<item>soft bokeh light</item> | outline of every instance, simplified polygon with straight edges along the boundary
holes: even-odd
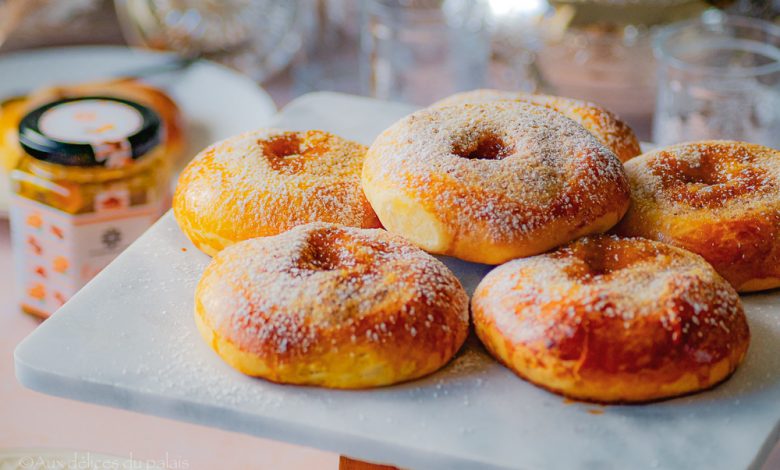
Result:
[[[521,14],[525,15],[535,13],[540,13],[544,11],[547,5],[544,0],[488,0],[491,11],[496,17],[516,15]]]

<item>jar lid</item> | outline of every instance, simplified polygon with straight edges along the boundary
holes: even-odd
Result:
[[[56,100],[33,110],[22,119],[19,126],[19,144],[31,156],[42,161],[69,166],[101,166],[109,168],[123,167],[142,157],[162,142],[161,119],[155,111],[138,103],[113,97],[91,96]]]

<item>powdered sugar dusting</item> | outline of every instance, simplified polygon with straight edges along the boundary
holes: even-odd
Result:
[[[659,322],[673,336],[698,331],[706,332],[715,328],[727,328],[744,316],[740,300],[733,288],[726,282],[699,256],[671,246],[643,239],[602,236],[583,238],[551,253],[512,261],[497,268],[485,277],[477,289],[473,301],[482,314],[494,319],[496,326],[514,341],[524,343],[555,337],[549,333],[554,330],[566,337],[573,337],[583,323],[600,317],[623,323],[627,330],[650,321]],[[566,321],[556,322],[553,314],[562,316]]]
[[[232,240],[279,233],[292,227],[314,221],[323,221],[361,227],[378,227],[378,222],[363,193],[360,183],[360,173],[366,150],[364,146],[321,131],[292,132],[275,129],[261,129],[233,137],[215,144],[201,152],[180,175],[176,198],[177,219],[185,211],[192,220],[195,227],[216,231],[221,237]]]
[[[480,89],[456,94],[431,105],[437,107],[468,103],[473,104],[494,102],[502,100],[516,100],[543,106],[554,110],[575,121],[584,127],[596,137],[599,141],[616,154],[621,161],[625,162],[641,153],[639,142],[631,128],[611,112],[594,103],[564,97],[486,89]]]
[[[581,227],[611,211],[623,211],[628,198],[628,188],[621,162],[580,125],[556,112],[526,103],[505,101],[488,104],[469,104],[422,110],[403,119],[381,134],[370,147],[363,170],[364,185],[381,184],[400,188],[439,217],[454,233],[463,234],[478,230],[481,236],[498,243],[514,242],[519,236],[530,237],[553,222],[563,220],[570,226]],[[474,155],[483,147],[488,157]]]
[[[632,199],[638,210],[660,210],[675,214],[699,210],[703,210],[714,215],[732,215],[742,217],[751,210],[769,205],[775,211],[780,210],[780,152],[758,145],[728,141],[707,141],[681,144],[650,152],[626,164],[626,170],[632,189]]]
[[[240,343],[242,337],[255,344],[272,344],[276,352],[283,353],[290,349],[305,352],[315,343],[324,340],[323,332],[341,328],[351,343],[383,343],[398,334],[408,335],[410,339],[433,331],[447,335],[465,331],[468,320],[468,299],[459,281],[444,264],[400,238],[385,231],[348,228],[319,222],[298,227],[277,236],[249,240],[230,247],[219,253],[204,273],[197,295],[215,328]]]

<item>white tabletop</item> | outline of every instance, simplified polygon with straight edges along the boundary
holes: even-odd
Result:
[[[762,462],[769,450],[760,445],[777,440],[779,356],[776,338],[780,322],[773,295],[751,296],[746,302],[755,338],[746,363],[729,382],[711,392],[652,405],[599,407],[585,404],[566,404],[561,398],[531,386],[501,368],[472,343],[445,371],[406,385],[365,392],[344,392],[281,386],[245,377],[228,368],[201,341],[192,327],[191,292],[200,270],[208,260],[188,243],[169,216],[143,237],[17,351],[17,371],[27,385],[47,392],[343,452],[359,457],[425,468],[473,468],[474,464],[531,468],[647,467],[678,468],[746,468],[755,458]],[[383,128],[387,123],[377,123],[370,102],[324,101],[313,109],[298,108],[298,117],[328,118],[318,124],[349,137]],[[364,119],[334,123],[334,113],[354,116],[364,112]],[[474,269],[449,261],[459,275],[476,275]],[[388,114],[404,111],[394,105],[373,110]],[[309,126],[301,121],[289,121],[291,127]],[[765,465],[777,467],[775,458]],[[316,97],[302,101],[309,106]],[[296,117],[294,107],[286,116]],[[468,286],[475,282],[462,277]]]

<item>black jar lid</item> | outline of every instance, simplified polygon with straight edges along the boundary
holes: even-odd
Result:
[[[60,99],[37,108],[26,115],[21,121],[19,127],[19,143],[28,154],[36,159],[60,165],[117,168],[123,167],[142,157],[162,142],[162,127],[159,115],[150,108],[128,100],[104,96],[82,97]]]

